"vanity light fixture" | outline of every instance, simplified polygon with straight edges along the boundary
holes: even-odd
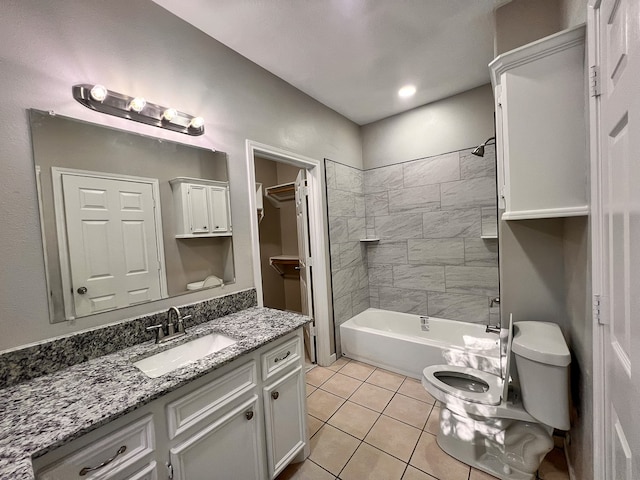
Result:
[[[170,108],[148,102],[142,97],[133,97],[108,90],[102,85],[79,84],[72,87],[73,98],[88,108],[104,113],[194,136],[202,135],[204,131],[204,119],[200,117],[195,117],[179,111],[174,108]]]

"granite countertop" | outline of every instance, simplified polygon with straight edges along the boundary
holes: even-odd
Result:
[[[148,403],[306,324],[310,318],[299,314],[258,307],[254,307],[200,324],[187,330],[187,335],[160,345],[147,342],[46,375],[5,389],[0,391],[0,479],[24,480],[35,479],[31,459],[40,456]],[[133,366],[132,362],[212,332],[221,333],[236,339],[237,343],[205,358],[157,378],[149,378]]]

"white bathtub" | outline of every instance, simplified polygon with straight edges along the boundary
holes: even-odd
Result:
[[[500,375],[500,342],[499,335],[485,332],[485,325],[428,317],[428,331],[422,331],[421,316],[369,308],[340,325],[340,331],[342,354],[347,357],[418,379],[422,377],[422,370],[427,366],[441,364],[468,366]]]

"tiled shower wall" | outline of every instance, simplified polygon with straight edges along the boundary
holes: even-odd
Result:
[[[495,233],[496,215],[496,189],[495,148],[487,146],[484,158],[471,155],[471,149],[364,171],[364,183],[366,228],[368,236],[381,238],[379,243],[368,246],[367,257],[371,307],[465,321],[487,323],[490,319],[490,298],[498,296],[498,239],[481,239],[484,218],[485,233]],[[498,308],[494,307],[491,320],[498,324]]]
[[[489,308],[491,298],[498,296],[498,241],[480,237],[496,233],[496,179],[494,146],[486,147],[485,157],[472,156],[470,149],[364,171],[326,160],[328,210],[336,342],[339,346],[339,325],[354,315],[369,307],[434,316],[462,321],[499,323],[499,308]],[[359,238],[374,237],[381,239],[377,244],[361,244]]]
[[[326,171],[328,214],[334,320],[336,335],[336,344],[339,352],[340,346],[339,325],[353,316],[369,307],[369,289],[366,252],[366,248],[359,240],[366,236],[364,195],[363,186],[363,171],[326,159],[325,164]]]

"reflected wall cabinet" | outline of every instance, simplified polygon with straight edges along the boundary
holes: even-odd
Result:
[[[176,238],[195,238],[232,235],[229,208],[229,190],[227,182],[216,181],[183,177],[178,177],[169,181],[173,191],[176,216]]]
[[[504,209],[502,220],[511,220],[588,215],[587,182],[588,159],[586,139],[585,96],[586,82],[584,49],[585,27],[582,25],[542,39],[498,56],[489,66],[495,96],[497,141],[499,206]]]

